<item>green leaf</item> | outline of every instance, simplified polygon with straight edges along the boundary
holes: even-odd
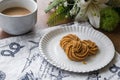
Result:
[[[54,0],[47,8],[46,10],[45,8],[45,11],[46,13],[50,11],[52,9],[60,4],[65,2],[66,1],[68,0]]]
[[[69,14],[69,7],[67,7],[59,6],[57,10],[53,13],[51,14],[49,18],[47,23],[48,23],[49,26],[53,26],[58,24],[62,21],[66,19],[70,19],[71,16]]]
[[[100,21],[101,30],[102,29],[106,31],[110,31],[109,32],[114,30],[117,26],[117,25],[119,22],[119,16],[117,12],[113,9],[109,7],[107,8],[103,8],[105,9],[101,10],[101,21],[100,19],[101,23]]]

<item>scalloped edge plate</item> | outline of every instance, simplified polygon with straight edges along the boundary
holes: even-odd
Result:
[[[61,69],[74,72],[78,72],[83,73],[92,71],[100,69],[104,67],[110,63],[114,57],[115,53],[115,49],[113,44],[112,42],[107,36],[100,32],[92,28],[86,26],[82,26],[70,25],[72,26],[68,26],[60,27],[56,29],[50,31],[44,35],[41,39],[39,43],[39,48],[42,55],[48,62],[57,67]],[[85,60],[88,63],[86,64],[81,63],[83,62],[78,62],[72,61],[69,59],[67,57],[65,53],[62,48],[61,48],[59,44],[61,39],[62,39],[63,35],[64,36],[68,34],[75,34],[82,40],[86,39],[87,40],[91,40],[95,42],[98,46],[99,48],[99,52],[95,55],[91,56]]]

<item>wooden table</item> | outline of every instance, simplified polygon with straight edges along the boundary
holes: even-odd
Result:
[[[48,27],[48,25],[46,23],[49,15],[44,12],[44,9],[48,6],[49,2],[49,0],[37,0],[38,6],[38,20],[36,26],[36,27],[40,27],[40,29],[43,29]],[[106,32],[99,30],[108,36],[112,41],[117,51],[120,53],[120,23],[114,32]],[[1,39],[9,37],[13,36],[6,33],[4,31],[3,32],[1,28],[0,31],[0,37]]]

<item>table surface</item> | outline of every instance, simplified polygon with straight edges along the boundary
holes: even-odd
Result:
[[[37,19],[38,17],[37,23],[35,27],[41,27],[38,29],[43,29],[48,27],[47,22],[47,20],[49,16],[49,14],[46,14],[44,11],[44,9],[48,6],[49,2],[49,0],[37,0],[38,6],[38,14]],[[107,35],[112,41],[115,47],[116,51],[118,51],[120,54],[120,23],[117,28],[116,27],[115,31],[111,32],[106,32],[99,30],[100,31]],[[0,39],[2,39],[7,38],[13,36],[6,33],[4,31],[3,32],[1,28],[0,31]]]

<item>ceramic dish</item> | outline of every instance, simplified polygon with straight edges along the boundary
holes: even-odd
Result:
[[[48,62],[57,67],[61,69],[68,70],[66,71],[78,72],[85,73],[83,72],[88,72],[100,69],[104,67],[108,64],[110,63],[113,58],[115,54],[115,50],[113,44],[109,38],[102,33],[96,30],[95,30],[92,28],[84,26],[80,27],[82,26],[78,26],[72,25],[74,26],[67,26],[55,29],[51,31],[44,35],[40,41],[39,46],[40,51],[42,55]],[[87,64],[83,64],[82,62],[78,62],[72,61],[69,59],[67,57],[65,53],[62,48],[61,48],[59,44],[60,44],[60,40],[61,40],[63,36],[67,35],[68,34],[75,34],[82,40],[86,39],[86,40],[90,39],[89,40],[93,41],[97,44],[99,48],[99,53],[98,51],[97,55],[91,56],[86,60]]]

